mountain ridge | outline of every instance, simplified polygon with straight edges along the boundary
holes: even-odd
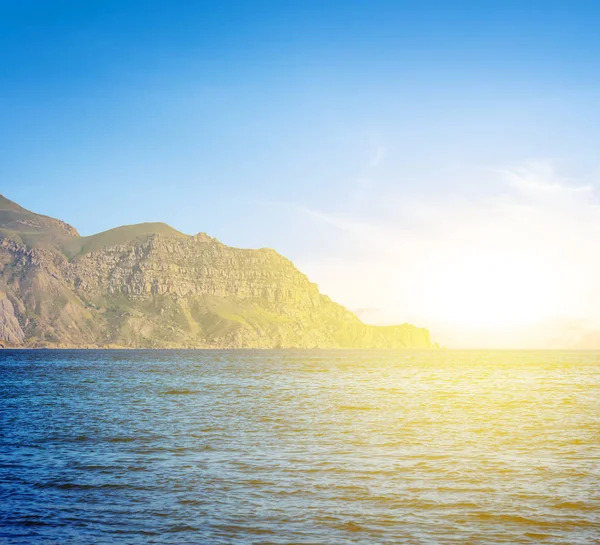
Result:
[[[351,312],[319,292],[318,288],[286,258],[272,249],[241,249],[228,246],[204,233],[186,235],[163,223],[147,223],[123,226],[82,238],[75,228],[60,220],[32,213],[0,195],[0,342],[7,345],[28,347],[153,348],[434,348],[427,330],[407,324],[395,326],[376,326],[365,324]]]

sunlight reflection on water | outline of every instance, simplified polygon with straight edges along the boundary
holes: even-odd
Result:
[[[11,543],[111,544],[162,543],[339,543],[476,544],[509,543],[590,544],[600,533],[600,352],[478,351],[400,352],[374,351],[115,351],[3,351],[0,355],[0,494],[1,537]]]

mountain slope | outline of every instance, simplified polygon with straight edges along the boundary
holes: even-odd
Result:
[[[58,237],[78,237],[79,235],[76,229],[62,221],[50,217],[37,214],[25,209],[1,195],[0,196],[0,231],[7,234],[20,235],[54,235]]]
[[[15,346],[141,347],[285,348],[430,348],[429,332],[410,325],[380,327],[365,325],[351,312],[319,293],[318,288],[287,259],[270,249],[248,250],[229,247],[202,233],[195,236],[185,235],[164,224],[144,224],[122,227],[89,237],[80,237],[74,229],[60,221],[31,213],[2,198],[0,207],[0,340]]]

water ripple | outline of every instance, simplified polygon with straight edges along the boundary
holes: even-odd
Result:
[[[600,526],[600,352],[482,351],[395,352],[385,351],[4,351],[0,352],[0,542],[20,545],[93,543],[98,545],[177,544],[474,544],[598,544]]]

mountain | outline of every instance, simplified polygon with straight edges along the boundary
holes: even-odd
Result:
[[[432,348],[428,331],[408,324],[382,327],[363,324],[353,313],[319,293],[318,288],[287,259],[270,249],[241,249],[230,247],[203,233],[188,236],[163,223],[148,223],[120,227],[88,237],[81,237],[75,229],[62,221],[32,213],[0,195],[0,341],[7,346],[44,347],[215,348]]]

